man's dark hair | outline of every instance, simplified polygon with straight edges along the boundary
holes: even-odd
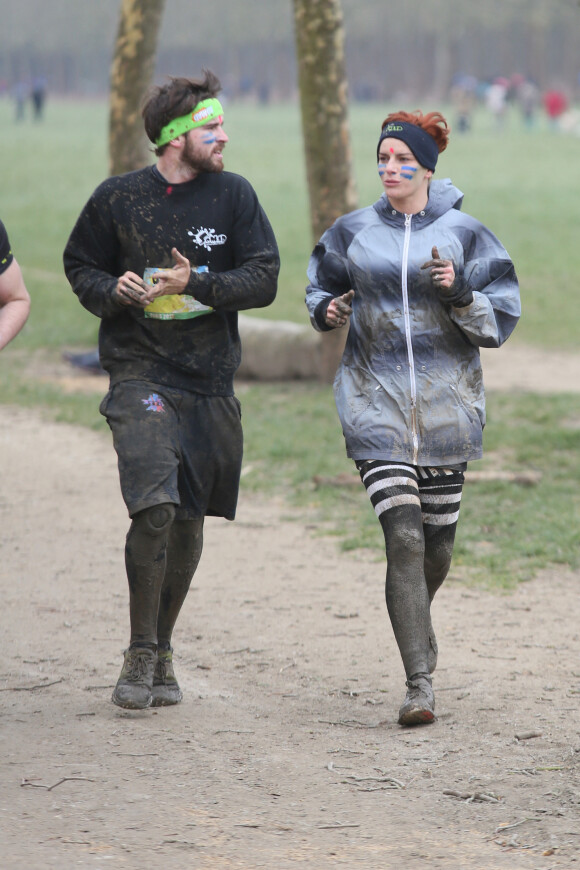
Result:
[[[147,136],[154,144],[158,138],[162,129],[172,121],[189,113],[200,101],[217,96],[221,90],[221,84],[217,76],[207,69],[203,69],[204,78],[200,80],[189,79],[182,77],[171,77],[166,85],[152,87],[146,95],[142,110],[142,115]],[[165,145],[155,149],[156,156],[160,156],[166,147]]]

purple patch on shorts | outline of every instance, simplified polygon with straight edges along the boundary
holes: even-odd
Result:
[[[165,407],[162,399],[157,393],[153,393],[146,399],[141,400],[146,407],[146,410],[155,412],[156,413],[165,413]]]

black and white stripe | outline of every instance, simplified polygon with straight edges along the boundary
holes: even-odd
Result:
[[[455,524],[458,518],[464,479],[463,466],[455,467],[416,467],[405,464],[378,460],[357,461],[357,466],[376,514],[379,518],[384,512],[401,505],[415,505],[421,509],[423,524],[442,526]]]

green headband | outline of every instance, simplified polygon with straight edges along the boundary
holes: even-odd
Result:
[[[223,118],[223,109],[221,103],[216,98],[209,98],[198,103],[195,107],[192,112],[175,119],[164,127],[163,127],[155,144],[157,147],[161,147],[181,135],[192,129],[202,126],[215,118]]]

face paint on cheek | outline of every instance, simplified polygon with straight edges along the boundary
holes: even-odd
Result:
[[[215,143],[217,137],[212,133],[207,133],[202,139],[202,144],[206,145]]]
[[[403,178],[409,179],[413,179],[417,169],[416,167],[406,166],[401,166],[401,174]]]
[[[386,164],[382,163],[378,163],[378,173],[381,178],[384,174],[386,169]]]

